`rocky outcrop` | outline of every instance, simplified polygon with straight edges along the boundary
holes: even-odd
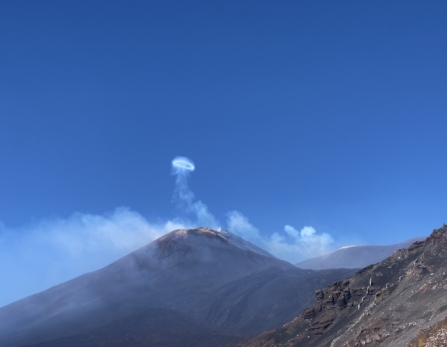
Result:
[[[420,334],[429,341],[443,340],[446,347],[444,328],[429,329],[447,316],[447,225],[435,230],[425,242],[416,242],[407,249],[397,250],[393,255],[381,262],[367,267],[357,272],[354,276],[342,281],[338,281],[326,288],[316,291],[314,305],[306,310],[299,316],[279,329],[263,333],[243,346],[250,347],[272,346],[327,347],[357,347],[364,346],[375,347],[379,346],[400,347],[426,346],[410,342]],[[426,331],[425,335],[420,331]]]
[[[405,347],[445,347],[447,344],[447,318],[443,318],[435,324],[426,329],[421,330],[411,341],[407,343]],[[446,307],[443,308],[445,311]]]

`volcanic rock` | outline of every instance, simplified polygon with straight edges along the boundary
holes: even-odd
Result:
[[[447,225],[435,230],[425,242],[416,242],[407,249],[397,250],[388,258],[377,264],[371,265],[359,271],[353,276],[316,291],[314,304],[290,322],[278,329],[266,332],[246,343],[244,347],[293,347],[358,347],[362,346],[375,347],[430,347],[447,346],[446,334],[447,308]]]

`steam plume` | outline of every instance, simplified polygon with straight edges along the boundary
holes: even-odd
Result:
[[[264,249],[279,258],[284,259],[292,263],[296,263],[303,259],[320,255],[327,253],[331,250],[331,245],[334,241],[328,233],[317,234],[315,229],[309,226],[305,226],[299,231],[289,225],[285,225],[284,230],[289,237],[288,239],[279,233],[275,232],[269,236],[263,234],[254,226],[249,222],[248,218],[238,211],[232,211],[227,214],[227,223],[229,231],[234,233]]]
[[[201,201],[195,201],[195,197],[193,192],[189,188],[187,180],[191,172],[195,170],[194,163],[189,159],[185,157],[175,157],[172,162],[172,174],[176,176],[176,184],[174,194],[174,202],[180,210],[190,214],[194,214],[198,225],[196,226],[206,226],[215,229],[220,229],[219,223],[209,211],[207,206]]]
[[[10,285],[3,288],[0,307],[8,303],[85,273],[99,268],[175,229],[191,228],[199,226],[206,226],[216,230],[220,229],[219,223],[211,213],[203,202],[195,200],[194,193],[188,188],[188,177],[195,169],[193,162],[186,157],[177,157],[172,162],[172,174],[176,176],[174,198],[175,204],[181,211],[192,216],[191,220],[178,217],[172,220],[155,222],[147,220],[137,212],[122,207],[103,215],[76,213],[67,218],[53,218],[20,228],[9,228],[0,221],[0,273],[7,277]],[[295,263],[308,257],[315,256],[328,252],[333,240],[329,234],[317,234],[314,228],[308,227],[298,230],[286,224],[284,232],[268,234],[260,231],[241,212],[233,211],[227,214],[227,224],[228,230],[259,246],[279,258]]]
[[[75,213],[67,218],[54,218],[43,220],[37,223],[19,228],[8,228],[0,220],[0,272],[4,278],[8,279],[8,286],[3,286],[0,298],[0,307],[9,303],[96,269],[103,267],[175,229],[191,228],[191,225],[184,224],[177,220],[171,221],[150,222],[137,212],[124,207],[120,207],[109,213],[101,215],[95,214]]]

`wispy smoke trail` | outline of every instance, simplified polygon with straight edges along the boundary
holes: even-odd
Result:
[[[307,226],[298,231],[293,227],[289,225],[285,225],[284,230],[287,237],[275,232],[268,236],[261,232],[254,226],[249,221],[242,213],[236,211],[232,211],[227,214],[227,226],[228,230],[266,250],[272,254],[282,259],[295,263],[305,258],[312,257],[324,254],[330,251],[330,247],[333,242],[332,238],[328,233],[318,234],[313,227]],[[189,159],[185,157],[176,157],[172,162],[172,174],[176,176],[176,184],[174,198],[175,204],[183,211],[195,215],[197,226],[204,226],[216,229],[220,229],[219,224],[203,202],[199,201],[195,201],[194,193],[189,189],[187,180],[189,176],[195,169],[194,163]]]
[[[190,190],[187,181],[190,173],[195,170],[194,163],[189,159],[185,157],[176,157],[172,162],[172,174],[176,176],[176,183],[173,202],[183,211],[187,213],[191,213],[195,215],[197,226],[204,226],[216,229],[220,229],[219,223],[209,211],[207,206],[202,201],[195,201],[194,193]]]
[[[8,228],[0,222],[0,272],[4,278],[8,278],[8,286],[2,286],[0,300],[0,307],[13,301],[46,289],[52,286],[107,265],[175,229],[191,228],[191,225],[183,224],[177,220],[173,221],[149,222],[140,214],[127,208],[116,208],[113,212],[102,215],[75,213],[67,218],[51,218],[19,229],[15,228]]]
[[[227,214],[227,220],[228,230],[266,250],[279,258],[295,263],[306,258],[313,257],[327,253],[331,250],[331,246],[334,241],[328,233],[317,234],[314,227],[306,226],[299,231],[289,225],[285,225],[284,229],[285,233],[289,236],[289,240],[281,234],[275,232],[269,236],[263,234],[254,226],[249,222],[248,218],[238,211],[232,211]]]

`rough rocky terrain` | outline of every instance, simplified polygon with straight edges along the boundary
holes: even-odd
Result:
[[[447,306],[447,225],[434,231],[426,241],[413,243],[409,248],[395,251],[392,256],[379,263],[367,267],[359,271],[353,276],[316,291],[314,304],[290,322],[278,329],[266,332],[246,343],[244,347],[290,347],[294,346],[305,347],[358,347],[362,346],[375,347],[430,347],[447,346],[446,334]]]
[[[429,327],[429,328],[421,330],[405,347],[445,347],[447,344],[447,318],[445,317]]]

